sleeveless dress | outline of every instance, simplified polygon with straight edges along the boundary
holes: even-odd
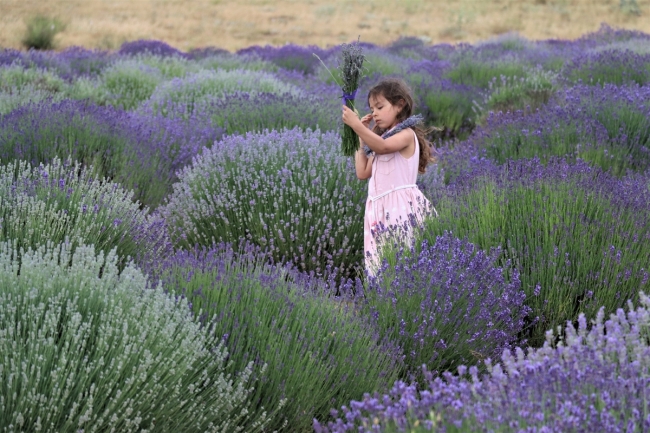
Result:
[[[370,275],[374,275],[379,264],[377,253],[377,241],[381,241],[381,235],[377,238],[377,232],[389,227],[397,225],[409,229],[413,216],[417,222],[421,222],[424,215],[430,212],[438,213],[418,188],[416,184],[419,164],[419,144],[415,131],[411,130],[415,138],[415,153],[409,158],[404,158],[399,151],[389,154],[375,155],[372,165],[372,172],[368,185],[368,197],[365,208],[364,227],[364,248],[366,269]],[[404,241],[410,242],[411,238],[408,231],[398,233]]]

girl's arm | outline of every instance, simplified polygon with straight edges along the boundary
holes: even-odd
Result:
[[[360,146],[355,155],[355,164],[356,174],[359,180],[363,180],[368,179],[372,176],[372,167],[373,157],[367,157],[363,149],[364,143],[360,138]],[[364,128],[368,129],[370,127],[370,123],[372,119],[372,115],[367,115],[360,119],[360,121]]]
[[[377,154],[385,154],[400,151],[404,149],[413,143],[413,135],[406,130],[398,133],[386,139],[384,139],[367,128],[363,124],[355,112],[346,106],[343,106],[343,122],[352,128],[360,138],[364,142]]]
[[[367,157],[363,148],[363,143],[360,139],[360,146],[355,155],[355,166],[357,178],[361,180],[369,179],[372,175],[372,164],[374,157]]]

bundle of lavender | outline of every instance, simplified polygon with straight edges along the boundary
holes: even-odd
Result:
[[[361,78],[363,77],[363,64],[365,57],[359,44],[359,39],[358,41],[348,44],[342,44],[342,60],[338,65],[338,71],[341,82],[333,75],[321,59],[321,62],[332,76],[335,82],[341,86],[343,94],[342,97],[342,103],[357,113],[354,102]],[[342,152],[344,156],[353,156],[359,147],[359,138],[352,128],[344,124],[342,138]]]

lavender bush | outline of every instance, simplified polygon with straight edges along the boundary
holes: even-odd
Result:
[[[322,273],[330,266],[346,274],[361,264],[363,245],[363,207],[367,193],[365,183],[356,180],[351,160],[338,155],[339,137],[335,132],[303,131],[296,128],[279,132],[250,133],[245,136],[228,136],[198,156],[191,167],[183,169],[166,204],[161,209],[161,214],[170,226],[170,232],[175,245],[191,247],[197,244],[208,246],[216,242],[235,242],[241,239],[246,239],[264,248],[269,256],[276,261],[291,262],[301,270]]]
[[[637,54],[641,55],[645,55],[650,54],[650,47],[648,44],[648,39],[639,37],[640,38],[633,38],[623,41],[618,41],[603,45],[598,46],[589,50],[591,53],[610,51],[630,51]]]
[[[476,91],[472,88],[467,86],[457,85],[448,80],[443,80],[426,87],[424,99],[424,105],[426,108],[427,120],[438,127],[443,128],[443,136],[450,138],[458,137],[462,137],[472,131],[475,126],[478,115],[474,101],[478,96]]]
[[[271,73],[276,73],[280,69],[277,65],[269,61],[262,59],[255,55],[234,54],[226,52],[224,53],[217,53],[198,58],[196,62],[201,68],[215,70],[239,70],[244,69],[250,71],[263,71]]]
[[[306,75],[314,73],[319,65],[319,60],[312,54],[316,54],[321,58],[327,55],[329,51],[315,46],[303,46],[292,44],[288,44],[281,47],[265,46],[253,46],[237,51],[237,55],[251,56],[255,56],[272,63],[282,68],[292,70],[298,71]]]
[[[7,67],[0,67],[0,116],[8,113],[21,106],[42,101],[47,99],[54,100],[59,100],[64,97],[66,88],[66,83],[61,79],[55,75],[44,70],[32,69],[26,69],[21,66],[15,65]]]
[[[223,340],[230,350],[229,361],[234,371],[241,371],[251,362],[269,364],[263,373],[254,375],[258,382],[250,397],[251,402],[250,413],[254,419],[266,409],[283,404],[281,415],[269,424],[269,429],[281,429],[286,425],[287,431],[308,431],[313,417],[326,418],[331,407],[361,396],[364,390],[384,390],[393,382],[402,366],[400,353],[392,344],[378,340],[375,329],[362,318],[354,316],[345,303],[325,297],[329,286],[317,278],[300,275],[287,268],[266,266],[253,246],[239,247],[247,253],[236,252],[227,245],[219,245],[211,248],[180,252],[165,262],[157,273],[167,289],[188,299],[196,313],[201,315],[216,337]]]
[[[551,159],[545,167],[539,160],[512,161],[501,167],[488,165],[485,170],[479,160],[469,165],[477,167],[475,171],[470,168],[448,186],[426,189],[440,213],[439,218],[427,218],[421,235],[431,243],[447,229],[460,238],[466,238],[485,251],[497,246],[502,248],[504,262],[509,261],[519,271],[527,305],[531,307],[534,320],[527,332],[533,345],[542,343],[545,330],[577,318],[580,313],[594,314],[601,305],[610,313],[623,306],[627,299],[634,298],[638,290],[647,288],[650,283],[650,253],[648,240],[650,236],[650,190],[647,176],[631,175],[619,179],[583,162],[570,164],[563,160]]]
[[[150,55],[154,55],[162,57],[176,56],[181,57],[186,56],[181,51],[164,42],[156,40],[149,40],[143,39],[124,43],[123,43],[118,51],[119,56],[129,56],[145,54]]]
[[[82,77],[90,77],[97,76],[104,68],[112,63],[116,57],[113,53],[99,50],[89,50],[79,47],[71,47],[59,52],[49,51],[38,51],[34,50],[26,51],[20,51],[8,49],[0,50],[0,66],[16,65],[28,69],[45,70],[58,76],[68,82],[72,82],[76,79]]]
[[[97,254],[93,247],[79,246],[73,251],[69,244],[50,243],[35,250],[21,251],[14,243],[0,242],[0,330],[0,376],[3,391],[0,400],[0,429],[4,431],[43,431],[47,432],[114,431],[130,432],[141,431],[260,431],[271,419],[258,414],[248,415],[249,400],[255,384],[251,382],[252,362],[233,375],[226,373],[228,350],[221,344],[214,346],[214,335],[189,314],[186,301],[168,298],[160,286],[151,288],[142,272],[130,264],[120,272],[115,252]]]
[[[521,289],[517,271],[511,271],[510,280],[506,280],[505,273],[497,264],[503,253],[498,248],[488,253],[478,250],[473,244],[457,239],[450,233],[445,233],[430,243],[425,240],[422,244],[405,251],[401,247],[388,244],[382,248],[383,265],[375,277],[370,278],[359,303],[362,315],[371,317],[385,336],[399,343],[405,354],[410,376],[419,377],[423,363],[432,371],[440,372],[454,369],[459,365],[473,364],[479,360],[496,357],[505,349],[512,347],[523,328],[524,320],[530,309],[524,305],[525,294]],[[401,227],[392,227],[391,235],[399,235]]]
[[[543,160],[553,156],[564,156],[575,159],[580,158],[618,175],[623,175],[630,169],[642,171],[650,167],[650,106],[647,102],[650,88],[642,87],[621,87],[607,84],[602,87],[582,85],[572,87],[560,92],[552,99],[550,104],[532,113],[516,112],[488,116],[485,126],[476,131],[470,142],[485,151],[487,156],[501,163],[509,159],[538,157]]]
[[[153,112],[168,115],[167,107],[176,105],[184,107],[183,112],[193,113],[195,106],[208,99],[225,96],[241,92],[256,93],[270,93],[279,94],[288,93],[295,96],[301,95],[301,90],[293,85],[282,82],[271,74],[262,72],[243,70],[221,70],[214,71],[208,70],[203,70],[185,77],[172,79],[161,84],[156,88],[151,97],[146,103]]]
[[[571,82],[581,82],[591,84],[603,84],[607,83],[620,85],[625,84],[633,84],[644,85],[650,82],[650,54],[640,54],[627,50],[611,50],[600,52],[588,52],[573,59],[567,64],[562,72]]]
[[[319,433],[396,431],[497,432],[525,431],[554,432],[644,432],[650,428],[650,297],[640,292],[640,306],[636,308],[629,302],[627,312],[620,308],[605,321],[604,309],[600,309],[590,327],[584,314],[580,315],[576,325],[568,323],[565,328],[547,332],[544,346],[538,349],[505,351],[499,364],[486,363],[489,373],[481,377],[476,367],[458,367],[458,376],[447,373],[440,378],[429,374],[429,380],[419,388],[398,381],[388,394],[366,395],[362,401],[352,401],[349,406],[343,406],[338,419],[325,426],[314,420],[315,431]]]
[[[118,61],[104,70],[99,80],[92,88],[97,96],[90,94],[92,100],[98,103],[105,101],[109,104],[124,110],[131,110],[137,107],[144,101],[150,98],[157,86],[162,83],[164,79],[159,70],[148,65],[140,59],[127,59]]]
[[[138,61],[147,66],[158,70],[162,76],[167,79],[183,77],[191,73],[195,73],[203,69],[198,62],[192,61],[186,57],[178,56],[170,56],[164,57],[153,55],[137,55],[130,58]]]
[[[514,76],[510,77],[502,76],[498,79],[495,77],[490,83],[486,91],[485,104],[485,111],[513,111],[519,109],[534,109],[545,105],[556,91],[558,87],[558,74],[554,72],[545,70],[540,67],[534,68],[526,69],[525,75],[520,77]]]
[[[90,170],[85,170],[77,163],[63,163],[56,157],[51,164],[32,167],[22,160],[0,166],[0,242],[14,242],[15,248],[33,248],[53,242],[57,244],[69,238],[72,248],[80,242],[93,246],[99,251],[109,252],[115,248],[121,265],[130,257],[143,260],[163,255],[167,249],[163,231],[158,229],[160,222],[147,216],[147,211],[140,210],[132,200],[132,192],[125,191],[119,185],[92,178]]]
[[[459,58],[454,66],[446,75],[453,83],[478,87],[478,88],[487,89],[494,78],[505,77],[524,77],[526,72],[525,65],[515,61],[499,61],[493,62],[473,60],[471,55],[466,55]]]
[[[0,161],[6,162],[16,159],[28,160],[33,164],[48,163],[55,157],[76,160],[86,166],[93,166],[95,175],[100,178],[107,177],[134,191],[134,198],[154,207],[170,191],[171,185],[176,179],[175,172],[191,161],[203,146],[209,145],[221,135],[221,130],[206,126],[198,126],[190,116],[187,122],[155,116],[148,116],[125,112],[111,107],[100,107],[85,102],[64,101],[59,103],[25,106],[0,119]]]
[[[248,132],[261,132],[265,130],[281,130],[287,128],[299,127],[303,129],[330,131],[340,128],[340,117],[338,113],[339,104],[338,100],[327,100],[318,96],[294,96],[290,94],[256,93],[251,94],[242,92],[208,100],[194,107],[194,113],[200,118],[208,118],[204,121],[223,129],[226,134],[244,134]],[[173,117],[186,117],[185,113],[174,112]],[[166,111],[171,114],[174,110],[170,108]]]

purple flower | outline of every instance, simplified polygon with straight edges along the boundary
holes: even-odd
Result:
[[[399,250],[389,257],[375,277],[371,277],[363,296],[358,298],[365,315],[373,316],[382,333],[398,342],[404,351],[411,374],[418,375],[422,365],[439,372],[455,368],[459,365],[472,363],[479,359],[492,358],[516,343],[530,309],[525,304],[517,270],[504,271],[498,264],[501,252],[498,248],[488,253],[477,249],[473,244],[457,239],[450,233],[445,233],[430,243],[425,241],[417,248],[406,251]],[[392,228],[387,235],[399,237],[400,228]]]
[[[650,410],[649,388],[650,346],[646,335],[650,329],[650,298],[640,293],[641,306],[634,310],[631,304],[628,311],[619,310],[606,321],[602,308],[589,329],[585,316],[581,315],[576,326],[569,322],[562,337],[549,330],[545,346],[536,349],[504,351],[500,364],[485,360],[487,374],[480,376],[476,367],[458,367],[458,376],[446,372],[441,378],[424,371],[427,381],[418,386],[397,382],[387,394],[366,394],[362,401],[353,401],[335,414],[338,418],[324,424],[314,419],[314,430],[325,433],[385,431],[389,426],[396,426],[399,431],[412,431],[408,428],[428,421],[442,431],[447,429],[482,432],[511,430],[515,426],[527,425],[527,431],[559,432],[564,431],[597,432],[644,431],[650,424],[647,414]]]

